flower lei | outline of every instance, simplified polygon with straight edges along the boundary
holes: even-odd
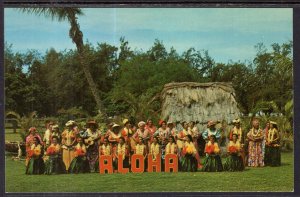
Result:
[[[120,136],[121,138],[121,133],[118,133],[117,135],[113,132],[111,132],[111,137],[116,140],[117,140],[118,143]]]
[[[159,155],[159,144],[156,144],[156,146],[153,142],[151,145],[151,149],[150,152],[152,155],[154,159],[155,160],[157,156],[158,153]]]
[[[183,138],[188,135],[188,133],[184,128],[180,133],[180,138]]]
[[[167,128],[163,130],[164,129],[160,127],[159,130],[159,136],[164,137],[166,137],[168,134],[168,130],[170,129]]]
[[[64,137],[66,142],[64,143],[68,146],[71,145],[72,141],[73,138],[74,140],[75,136],[75,135],[73,130],[68,130],[68,129],[64,131],[62,135],[63,139]]]
[[[174,154],[175,152],[175,143],[169,144],[171,143],[168,143],[166,149],[168,151],[167,154]]]
[[[237,134],[238,135],[238,139],[240,139],[242,135],[242,133],[241,126],[238,130],[236,127],[236,125],[233,129],[233,134]]]
[[[273,129],[268,131],[268,140],[269,142],[273,142],[275,133],[276,133],[276,129],[274,127]]]
[[[125,158],[126,145],[124,143],[123,145],[119,144],[118,145],[118,149],[117,150],[118,154],[121,154],[122,156],[123,161]]]
[[[251,130],[251,135],[255,138],[256,137],[260,137],[261,135],[261,131],[259,128],[256,133],[253,132],[257,131],[253,128]]]
[[[137,144],[136,147],[136,154],[143,155],[144,153],[144,145],[142,144],[143,145]]]
[[[109,145],[105,146],[104,143],[101,148],[102,148],[103,155],[110,155],[110,146]]]
[[[41,152],[41,146],[39,145],[36,146],[34,143],[31,148],[28,152],[28,156],[31,158],[32,157],[36,157],[40,156]]]
[[[85,156],[86,152],[85,146],[83,145],[84,146],[80,146],[80,144],[77,144],[75,148],[74,155],[75,157],[84,156]]]
[[[59,151],[59,145],[58,144],[56,145],[51,144],[47,149],[46,154],[49,155],[54,155],[58,153]]]
[[[205,149],[205,153],[212,154],[216,153],[216,154],[220,152],[220,150],[218,144],[216,142],[213,144],[211,144],[210,140],[206,145]]]
[[[232,141],[231,140],[229,144],[228,151],[231,153],[237,153],[240,149],[240,143],[238,141],[235,143]]]
[[[189,154],[193,154],[194,150],[193,152],[193,147],[190,143],[186,143],[183,149],[183,153],[186,154],[186,153]]]

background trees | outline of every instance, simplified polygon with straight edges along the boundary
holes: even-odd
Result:
[[[192,48],[180,54],[174,48],[166,49],[162,41],[155,40],[153,46],[147,51],[133,51],[125,38],[120,38],[120,46],[113,46],[106,43],[100,43],[94,46],[89,43],[84,43],[85,64],[89,67],[91,75],[99,90],[99,95],[103,103],[105,112],[110,116],[119,115],[133,116],[143,119],[150,117],[159,119],[160,109],[159,95],[165,83],[186,81],[197,82],[206,82],[217,81],[232,82],[240,108],[244,114],[261,110],[267,113],[282,113],[290,117],[292,112],[293,84],[292,42],[288,42],[281,45],[274,43],[268,51],[263,44],[256,45],[257,53],[252,62],[233,62],[223,63],[214,61],[207,51],[197,51]],[[98,108],[82,67],[78,50],[58,51],[52,48],[42,55],[35,51],[29,50],[25,53],[13,53],[13,46],[5,43],[5,100],[6,110],[11,110],[23,115],[37,110],[38,116],[57,116],[60,112],[73,108],[80,109],[90,116],[96,116]]]

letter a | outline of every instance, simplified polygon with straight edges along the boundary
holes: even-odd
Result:
[[[112,156],[110,155],[100,155],[99,162],[99,173],[101,174],[105,174],[105,170],[107,170],[108,173],[111,174],[113,173],[112,158]]]
[[[178,158],[176,154],[166,154],[165,159],[165,172],[170,172],[170,169],[172,169],[172,172],[178,172]],[[171,163],[171,159],[173,160]]]

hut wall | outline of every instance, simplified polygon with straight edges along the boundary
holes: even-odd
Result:
[[[162,93],[162,118],[168,121],[178,122],[187,121],[199,121],[198,125],[199,129],[205,129],[207,121],[211,120],[231,122],[235,118],[239,117],[240,114],[235,97],[234,89],[232,87],[230,83],[222,83],[218,82],[212,83],[197,83],[186,82],[182,83],[174,83],[166,84]]]

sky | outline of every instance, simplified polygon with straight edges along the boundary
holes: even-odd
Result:
[[[269,48],[271,44],[276,43],[280,44],[292,40],[293,36],[293,13],[291,8],[83,8],[84,15],[77,18],[84,37],[84,41],[88,41],[95,46],[99,43],[107,43],[116,46],[120,45],[119,39],[124,36],[129,43],[131,49],[146,51],[150,49],[156,39],[161,40],[169,52],[172,46],[180,54],[192,47],[198,50],[208,50],[210,56],[217,62],[227,63],[229,61],[252,61],[256,53],[255,44],[262,43]],[[41,16],[21,12],[13,8],[5,8],[4,13],[4,38],[6,43],[12,44],[14,52],[25,52],[29,49],[33,49],[38,50],[42,55],[51,48],[59,51],[71,49],[76,49],[68,35],[69,25],[66,21],[60,22]]]

